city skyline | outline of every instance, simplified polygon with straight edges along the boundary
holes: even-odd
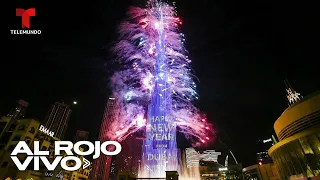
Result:
[[[225,4],[219,1],[215,2],[218,9],[204,5],[210,1],[203,1],[203,5],[193,2],[187,3],[177,0],[177,6],[184,24],[183,29],[187,40],[186,45],[194,62],[193,66],[200,81],[199,88],[200,99],[197,103],[200,108],[208,114],[208,119],[213,122],[219,136],[228,144],[240,161],[248,164],[253,161],[245,158],[257,152],[247,151],[245,147],[273,133],[273,124],[277,117],[288,107],[284,79],[288,79],[295,90],[305,96],[320,89],[320,84],[317,77],[317,67],[312,64],[319,56],[304,39],[311,39],[313,31],[309,32],[303,28],[303,22],[298,22],[297,28],[291,28],[296,22],[286,21],[290,26],[286,27],[279,22],[287,17],[285,13],[279,10],[275,13],[271,13],[267,8],[269,4],[264,8],[259,4],[253,4],[256,8],[245,8],[246,3],[241,5],[242,11],[230,6],[223,8]],[[10,79],[6,70],[1,72],[5,88],[1,98],[0,115],[5,115],[16,106],[15,101],[21,98],[29,102],[27,116],[42,119],[52,103],[61,99],[72,102],[76,100],[80,103],[74,108],[67,134],[72,141],[76,129],[84,129],[92,133],[101,123],[105,102],[109,94],[107,87],[109,72],[113,70],[111,64],[104,65],[106,61],[105,54],[115,37],[117,24],[124,16],[124,12],[130,3],[114,2],[98,2],[90,7],[90,12],[99,6],[101,10],[93,14],[91,18],[108,16],[106,20],[106,26],[99,27],[100,20],[95,20],[90,24],[89,20],[84,20],[85,24],[90,27],[78,28],[77,20],[70,19],[62,20],[66,15],[70,15],[69,8],[79,12],[71,3],[62,7],[61,14],[57,17],[60,21],[57,27],[43,23],[46,18],[53,19],[50,15],[44,12],[49,7],[39,4],[16,4],[10,8],[14,10],[17,6],[26,7],[35,6],[38,10],[34,26],[42,28],[43,34],[38,37],[13,37],[8,47],[16,51],[15,60],[11,62],[2,62],[1,67],[15,67],[17,72],[25,72],[34,71],[23,76],[24,80],[20,82],[20,74],[14,74]],[[277,26],[282,30],[272,29],[269,17],[280,16]],[[91,35],[87,44],[77,43],[83,41],[83,32]],[[35,41],[35,45],[23,48],[21,43],[30,40]],[[11,27],[16,27],[20,24],[14,16],[9,18],[12,23]],[[50,35],[60,36],[56,41],[50,38]],[[278,37],[284,32],[288,32],[283,39]],[[294,42],[290,41],[292,35],[297,36]],[[81,4],[77,6],[84,8],[86,4]],[[211,9],[215,18],[211,19]],[[223,18],[223,23],[218,21],[219,18]],[[97,137],[94,131],[91,137]],[[54,5],[48,12],[53,12]],[[202,7],[206,10],[196,10]],[[117,12],[110,9],[120,9]],[[269,47],[275,43],[275,48]],[[255,128],[255,132],[248,130]],[[211,25],[218,26],[212,29]],[[63,27],[66,31],[60,32]],[[99,34],[100,38],[93,35]],[[292,10],[286,10],[287,14]],[[273,38],[276,42],[270,42]]]

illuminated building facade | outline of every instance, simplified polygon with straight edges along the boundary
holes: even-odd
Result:
[[[102,142],[109,141],[110,139],[107,135],[108,128],[111,126],[111,122],[118,116],[117,105],[118,107],[117,100],[114,98],[109,98],[105,109],[101,126],[99,136],[99,141]],[[100,157],[93,162],[92,179],[97,180],[108,180],[110,177],[110,170],[113,156],[107,156],[101,153]],[[111,151],[111,148],[107,150]]]
[[[226,180],[230,179],[237,180],[242,180],[242,165],[240,164],[232,165],[228,165],[230,166],[226,167],[216,162],[210,161],[201,161],[199,162],[200,178],[202,180],[218,180],[216,179],[222,180]]]
[[[55,132],[55,135],[53,135],[59,139],[63,139],[64,136],[68,126],[68,121],[69,121],[72,110],[70,109],[69,105],[63,103],[55,102],[51,107],[46,116],[44,122],[45,127],[49,129],[54,132]]]
[[[274,129],[277,135],[279,142],[270,148],[268,152],[278,169],[280,178],[283,179],[312,178],[320,176],[320,103],[320,90],[302,99],[287,97],[290,101],[290,107],[287,108],[276,121],[274,125]],[[291,92],[290,96],[293,96]]]
[[[83,164],[84,164],[83,159],[84,157],[80,155],[77,155],[77,157],[81,159],[82,163],[83,162],[81,166],[78,170],[74,171],[69,171],[63,170],[59,163],[57,167],[56,167],[54,171],[45,171],[43,174],[44,177],[40,179],[43,180],[58,180],[56,179],[65,180],[88,180],[91,174],[91,168],[89,167],[83,169]],[[67,164],[67,166],[75,166],[74,162],[72,161],[68,161]],[[79,151],[84,151],[86,150],[82,147],[80,147]],[[67,156],[64,152],[64,155],[62,156]]]
[[[243,172],[244,180],[280,180],[276,166],[272,163],[268,164],[259,164],[247,167],[243,169]]]
[[[35,180],[39,180],[45,177],[45,171],[46,173],[45,167],[40,166],[40,171],[32,171],[33,168],[30,164],[26,171],[19,171],[14,164],[10,157],[11,152],[15,147],[19,141],[25,141],[29,146],[32,150],[33,142],[36,141],[40,141],[40,151],[50,150],[50,157],[53,157],[53,152],[54,146],[53,148],[54,143],[57,139],[45,134],[39,130],[40,124],[37,120],[31,119],[17,119],[14,124],[16,128],[10,129],[11,135],[8,141],[5,146],[1,146],[0,153],[0,179],[4,179],[8,177],[12,178],[31,179]],[[11,117],[5,116],[0,119],[1,124],[10,122]],[[22,161],[25,158],[26,154],[20,154],[22,155],[17,157]]]
[[[82,165],[78,170],[74,171],[67,171],[62,169],[60,165],[58,168],[56,168],[54,172],[52,177],[56,177],[56,179],[67,180],[84,180],[89,179],[89,177],[91,173],[91,169],[92,168],[88,167],[84,169]],[[75,143],[79,141],[86,141],[88,138],[89,132],[85,131],[77,130],[74,142]],[[80,146],[80,151],[87,151],[87,146]],[[69,161],[67,165],[70,166],[74,166],[75,164],[73,163],[75,162]],[[78,155],[76,156],[79,158],[83,161],[84,156]],[[49,176],[50,178],[50,172],[47,172],[47,176]]]
[[[167,116],[166,111],[159,106],[165,106],[161,103],[164,103],[158,95],[155,95],[155,102],[160,103],[160,105],[158,106],[150,105],[149,107],[148,120],[146,134],[146,138],[143,143],[143,156],[142,161],[143,167],[143,176],[153,178],[159,177],[163,177],[166,175],[165,172],[168,171],[178,170],[179,153],[176,142],[176,127],[173,119],[171,116]]]
[[[62,177],[61,180],[85,180],[89,179],[89,178],[91,171],[90,167],[83,169],[83,166],[81,166],[78,170],[74,171],[58,170],[57,172],[57,169],[55,174],[59,174],[60,171],[63,175],[63,179]],[[70,166],[75,166],[74,162],[70,161],[69,161],[67,165]],[[82,160],[83,163],[83,156],[78,155],[76,156]],[[80,146],[80,151],[85,151],[85,148],[81,147]],[[56,178],[59,179],[59,178],[60,177]]]
[[[133,180],[137,179],[137,175],[136,177],[135,175],[128,171],[124,172],[120,172],[117,177],[117,179],[122,180]],[[179,173],[176,171],[166,171],[165,173],[165,177],[163,178],[154,178],[157,179],[174,180],[178,180],[179,178]]]
[[[22,119],[24,116],[25,108],[29,105],[24,101],[20,99],[18,107],[6,116],[3,116],[0,120],[0,124],[2,128],[0,128],[0,133],[4,135],[2,141],[0,148],[0,179],[12,179],[33,180],[50,180],[55,179],[70,180],[87,179],[90,173],[90,169],[81,170],[81,168],[77,171],[71,172],[65,171],[59,166],[52,172],[47,170],[43,164],[40,164],[40,171],[33,171],[33,163],[30,164],[25,171],[19,171],[16,166],[13,162],[10,157],[11,152],[15,148],[19,141],[25,141],[31,150],[33,147],[34,141],[39,141],[40,151],[49,151],[50,153],[48,157],[49,161],[51,161],[55,158],[54,153],[54,141],[61,141],[57,137],[52,137],[44,132],[41,128],[42,126],[38,120],[32,119]],[[18,158],[21,161],[25,160],[26,154],[19,154]]]
[[[187,173],[189,179],[197,179],[206,180],[217,180],[215,179],[224,180],[231,179],[238,180],[242,180],[242,165],[237,163],[235,164],[230,164],[226,163],[228,155],[227,154],[226,159],[222,158],[223,156],[219,156],[223,153],[219,152],[214,151],[216,150],[211,150],[197,151],[193,148],[186,148],[186,153],[185,151],[186,157],[186,165],[185,163],[186,168],[183,173]],[[225,165],[220,164],[217,160],[219,159],[225,163]]]
[[[196,90],[196,86],[190,60],[184,47],[185,36],[179,31],[183,21],[177,16],[176,9],[173,3],[161,0],[147,0],[145,8],[135,7],[130,8],[128,12],[128,18],[119,26],[119,39],[112,49],[116,62],[119,66],[110,79],[110,86],[112,90],[112,94],[120,101],[120,115],[109,133],[114,139],[122,140],[131,134],[145,128],[146,134],[142,148],[142,168],[140,177],[151,178],[165,177],[167,171],[179,171],[180,167],[179,163],[180,157],[176,139],[177,126],[187,139],[191,140],[193,144],[204,144],[211,140],[209,137],[213,133],[211,124],[204,119],[201,112],[193,103],[199,96]]]

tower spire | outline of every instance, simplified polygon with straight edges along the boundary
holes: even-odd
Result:
[[[287,79],[285,79],[285,82],[284,80],[286,86],[287,96],[287,98],[289,102],[289,106],[290,106],[295,103],[299,101],[299,100],[303,98],[303,96],[299,93],[294,90]]]

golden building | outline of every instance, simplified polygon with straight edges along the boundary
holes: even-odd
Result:
[[[65,180],[88,180],[91,172],[91,168],[89,167],[85,169],[82,168],[82,167],[76,171],[69,171],[63,170],[59,164],[55,170],[54,172],[46,171],[44,174],[44,178],[43,176],[42,180],[58,180],[56,179]],[[67,164],[67,166],[73,166],[75,165],[74,162],[70,161],[68,161]],[[78,157],[83,161],[83,156],[76,156]],[[83,150],[82,148],[82,150],[80,149],[82,152]],[[64,156],[66,156],[65,154]]]
[[[320,178],[320,106],[320,91],[319,91],[296,102],[286,109],[276,121],[274,125],[274,129],[277,135],[279,142],[270,148],[268,152],[272,158],[278,170],[281,179],[294,179],[312,177],[316,177]]]
[[[35,171],[28,169],[25,171],[18,171],[18,170],[13,162],[10,157],[12,151],[18,143],[20,141],[25,141],[29,146],[32,150],[34,140],[35,141],[40,141],[40,150],[43,151],[53,149],[54,141],[58,140],[51,137],[45,134],[39,130],[40,124],[37,120],[33,119],[20,119],[12,123],[6,133],[9,134],[5,139],[6,144],[0,144],[0,179],[4,179],[8,177],[13,178],[11,179],[16,179],[20,178],[24,180],[40,180],[44,174],[39,171]],[[0,119],[1,124],[9,123],[12,117],[5,116]],[[25,154],[21,154],[17,157],[22,161],[26,156]]]
[[[81,168],[76,171],[63,171],[63,176],[62,180],[85,180],[89,178],[91,171],[91,169],[89,167],[85,169],[82,168],[82,165]],[[78,155],[78,156],[82,161],[83,163],[83,158],[85,157],[81,156]],[[75,165],[71,163],[73,162],[69,162],[68,166],[73,166]],[[83,150],[85,149],[80,147],[80,151],[85,151]]]
[[[59,163],[54,172],[49,172],[45,167],[40,165],[40,171],[34,171],[31,165],[24,171],[19,171],[13,162],[10,157],[12,151],[18,143],[20,141],[25,141],[29,145],[30,149],[33,149],[33,141],[39,141],[40,149],[42,151],[50,151],[50,154],[48,158],[54,158],[54,142],[60,140],[52,137],[42,132],[40,129],[41,124],[37,120],[33,119],[20,119],[16,120],[12,123],[8,123],[13,119],[9,116],[5,116],[0,119],[0,131],[6,130],[4,138],[0,140],[6,143],[0,142],[0,180],[4,179],[13,180],[21,179],[22,180],[47,180],[51,179],[74,180],[79,180],[88,179],[90,172],[89,168],[84,169],[80,168],[79,170],[71,172],[62,170]],[[22,162],[26,156],[25,154],[19,154],[18,157]],[[6,126],[7,123],[11,126],[8,128],[1,128]],[[81,160],[84,157],[80,157]],[[30,164],[32,164],[33,160]]]
[[[203,180],[242,180],[242,165],[240,164],[230,165],[227,167],[224,166],[218,163],[212,162],[213,161],[210,162],[200,161],[199,165],[200,179]]]
[[[259,164],[250,166],[243,169],[243,172],[244,180],[279,180],[279,177],[278,172],[274,164],[272,163],[268,163],[270,164]]]

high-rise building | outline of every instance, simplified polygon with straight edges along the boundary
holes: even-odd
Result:
[[[110,137],[107,136],[107,133],[112,121],[114,121],[114,119],[118,117],[118,113],[117,109],[118,104],[116,99],[114,98],[109,98],[105,109],[101,126],[99,136],[99,141],[102,142],[110,140]],[[108,156],[101,153],[100,157],[93,162],[93,170],[92,179],[95,180],[107,180],[109,179],[112,156]],[[109,149],[113,147],[109,146],[108,146],[108,150],[110,151],[113,149]]]
[[[87,141],[88,140],[89,132],[80,130],[77,130],[76,135],[74,141],[74,143],[80,141]]]
[[[57,102],[55,102],[51,107],[47,114],[45,118],[44,124],[46,128],[53,132],[54,132],[54,136],[60,139],[63,139],[64,136],[68,126],[68,122],[72,111],[69,106],[69,105],[63,103]]]

